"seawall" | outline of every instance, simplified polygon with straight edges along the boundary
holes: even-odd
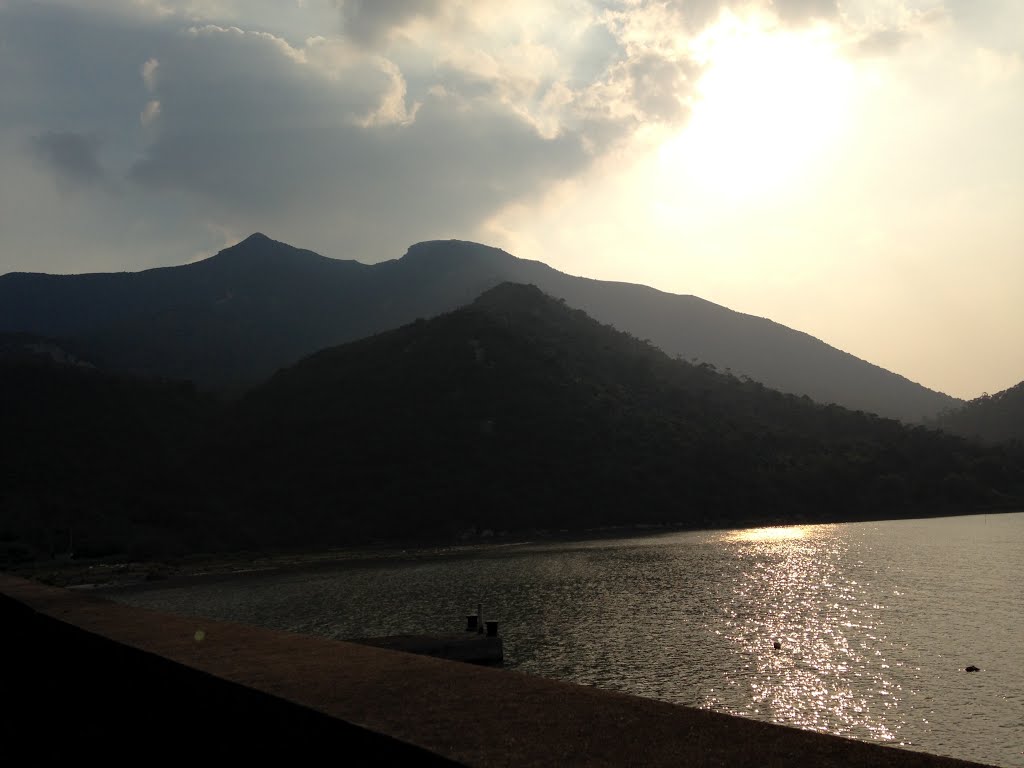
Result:
[[[223,622],[182,617],[122,605],[84,593],[54,588],[0,574],[0,644],[3,680],[3,747],[29,747],[37,755],[121,756],[160,762],[174,754],[205,764],[212,757],[326,756],[350,764],[513,766],[794,766],[952,767],[978,764],[809,732],[521,674],[326,639]]]

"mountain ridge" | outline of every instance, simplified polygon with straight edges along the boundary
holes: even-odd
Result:
[[[691,295],[671,294],[648,286],[571,276],[538,261],[520,259],[498,248],[461,240],[434,240],[413,244],[402,257],[372,264],[326,257],[257,234],[200,262],[139,272],[57,276],[18,272],[0,277],[0,331],[24,331],[79,341],[97,358],[118,369],[140,374],[192,379],[205,386],[248,387],[313,351],[454,309],[503,281],[531,283],[606,322],[655,343],[667,352],[751,377],[777,389],[911,421],[925,420],[960,402],[833,347],[811,335],[766,319],[741,313]]]

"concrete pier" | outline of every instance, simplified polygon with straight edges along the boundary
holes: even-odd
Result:
[[[159,762],[174,754],[204,765],[212,759],[279,756],[340,760],[345,764],[513,766],[791,766],[909,768],[966,767],[972,763],[814,733],[516,673],[328,639],[148,611],[0,574],[0,669],[3,686],[2,746],[5,755],[64,756]]]
[[[423,635],[400,635],[375,638],[359,638],[348,641],[354,643],[455,661],[489,665],[500,665],[503,661],[503,643],[501,637],[466,632],[455,634]]]

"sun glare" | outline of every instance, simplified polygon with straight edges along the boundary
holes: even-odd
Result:
[[[729,538],[734,541],[751,542],[767,542],[784,541],[804,538],[806,534],[804,528],[799,526],[780,526],[778,527],[765,527],[741,530],[730,534]]]
[[[840,55],[836,41],[826,26],[800,32],[766,31],[763,25],[728,16],[695,43],[695,53],[707,68],[700,80],[691,118],[685,130],[661,147],[660,160],[676,174],[684,174],[705,189],[735,200],[772,193],[804,174],[823,153],[836,144],[846,122],[852,82],[852,68]]]

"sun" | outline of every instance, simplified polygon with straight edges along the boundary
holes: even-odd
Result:
[[[775,193],[806,174],[823,155],[836,146],[847,126],[852,87],[852,67],[841,55],[838,43],[827,26],[798,31],[773,30],[757,20],[747,21],[728,15],[694,42],[694,55],[706,66],[697,86],[691,117],[685,129],[662,146],[658,159],[675,173],[683,174],[701,187],[725,198],[744,199]]]

